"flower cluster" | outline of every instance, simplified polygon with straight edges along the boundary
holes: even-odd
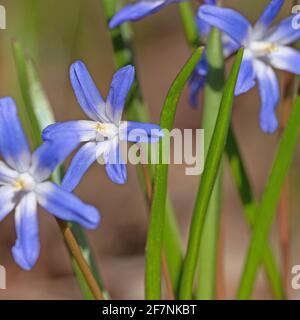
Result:
[[[224,33],[223,37],[224,57],[227,58],[236,52],[241,46],[245,47],[245,52],[236,88],[235,94],[239,95],[248,91],[258,84],[261,100],[260,123],[261,129],[267,133],[272,133],[278,128],[278,121],[276,115],[276,110],[280,97],[280,93],[278,81],[273,68],[287,71],[296,74],[300,74],[300,65],[298,62],[300,58],[300,52],[288,46],[300,39],[300,30],[297,28],[293,28],[292,20],[294,16],[290,16],[279,23],[278,25],[272,26],[273,21],[277,16],[284,3],[284,0],[272,0],[267,6],[254,26],[252,26],[246,18],[236,11],[231,9],[218,7],[216,0],[203,0],[204,4],[200,6],[198,13],[197,20],[200,36],[205,39],[210,31],[211,27],[215,27],[219,29]],[[167,1],[139,1],[133,4],[126,6],[118,13],[113,18],[110,23],[111,28],[115,27],[123,22],[137,20],[158,11],[167,5],[178,1]],[[190,81],[191,95],[190,101],[192,106],[196,106],[198,101],[198,93],[204,86],[208,70],[207,60],[204,54],[195,71]]]
[[[224,55],[226,59],[241,46],[245,47],[245,52],[240,71],[236,87],[235,94],[239,95],[248,91],[258,84],[261,100],[260,123],[261,129],[267,133],[272,133],[278,128],[278,121],[276,115],[276,110],[280,97],[280,93],[278,81],[273,68],[287,71],[296,74],[300,74],[300,52],[288,46],[300,39],[300,29],[294,29],[292,23],[293,15],[281,21],[278,25],[272,26],[272,23],[278,14],[285,0],[272,0],[266,8],[254,26],[252,26],[248,20],[239,13],[231,9],[218,7],[213,5],[204,5],[199,8],[198,17],[201,22],[217,28],[224,32],[227,36],[224,40]],[[207,67],[203,61],[199,66],[192,82],[192,100],[195,104],[195,93],[200,89],[203,84],[205,75],[207,74]]]
[[[0,222],[14,209],[17,240],[12,250],[13,257],[17,264],[27,271],[35,265],[38,258],[40,249],[37,210],[38,204],[56,217],[68,221],[75,222],[88,229],[95,229],[99,224],[101,218],[97,209],[84,203],[71,193],[78,184],[89,167],[101,154],[106,164],[106,172],[112,181],[119,184],[126,183],[126,167],[120,155],[119,140],[127,140],[134,142],[151,142],[158,141],[162,135],[159,125],[133,122],[120,122],[127,95],[134,80],[134,68],[130,66],[122,68],[114,76],[106,103],[102,98],[86,68],[82,62],[76,62],[71,66],[70,77],[78,101],[83,110],[91,120],[74,121],[52,124],[42,132],[44,143],[32,154],[18,118],[15,103],[11,98],[0,98],[0,153],[5,162],[0,161]],[[84,143],[74,158],[64,178],[61,187],[48,180],[57,166],[65,160],[68,156],[80,143]],[[139,134],[130,134],[136,130]]]

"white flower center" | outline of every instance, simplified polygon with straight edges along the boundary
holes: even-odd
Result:
[[[253,57],[257,57],[257,58],[266,56],[278,50],[278,45],[277,47],[274,43],[261,41],[251,41],[249,44],[248,48],[252,53],[255,56]]]
[[[27,173],[23,173],[21,174],[20,174],[16,180],[15,179],[14,186],[20,191],[32,191],[35,189],[36,183],[35,179],[34,178],[31,174]]]
[[[96,141],[100,141],[113,139],[113,138],[119,134],[119,129],[115,124],[111,123],[103,123],[97,122],[95,126],[96,134]]]

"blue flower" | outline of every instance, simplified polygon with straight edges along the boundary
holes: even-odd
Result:
[[[85,204],[76,197],[48,180],[51,174],[58,164],[62,162],[77,145],[74,141],[49,143],[51,142],[46,142],[31,155],[29,146],[19,121],[15,104],[12,99],[7,97],[0,99],[0,153],[4,161],[0,161],[0,221],[2,221],[11,211],[15,209],[15,223],[17,238],[16,242],[12,250],[13,257],[17,264],[26,270],[31,269],[35,264],[38,258],[40,249],[37,207],[38,204],[51,214],[61,219],[78,223],[87,228],[92,229],[97,227],[99,223],[99,212],[93,207]]]
[[[122,114],[128,93],[133,83],[135,74],[134,67],[130,66],[125,67],[116,72],[113,78],[108,96],[106,101],[103,100],[96,86],[83,62],[77,61],[71,67],[70,72],[71,82],[79,104],[84,112],[92,120],[72,121],[53,124],[44,130],[43,135],[43,140],[64,140],[71,137],[76,139],[84,144],[73,159],[69,168],[63,180],[62,185],[65,190],[72,191],[78,185],[81,179],[91,165],[101,156],[104,160],[108,177],[114,182],[118,184],[124,184],[127,179],[127,172],[125,164],[122,159],[120,148],[120,141],[141,142],[155,142],[159,140],[162,135],[162,131],[158,125],[126,121],[121,121]]]
[[[140,0],[133,4],[128,4],[115,15],[110,21],[109,26],[112,29],[127,21],[134,21],[139,20],[147,16],[155,13],[159,11],[166,6],[172,3],[176,3],[181,2],[187,0]]]
[[[190,103],[193,108],[196,108],[198,105],[198,100],[200,91],[202,90],[205,84],[208,71],[208,66],[206,52],[205,50],[201,59],[192,75],[189,83],[190,89]],[[239,49],[240,45],[233,40],[228,36],[226,34],[222,34],[222,41],[224,50],[223,51],[224,57],[227,58]],[[197,15],[196,17],[196,21],[198,28],[201,41],[205,43],[212,28],[210,24],[209,24]],[[217,5],[217,0],[204,0],[205,4],[213,5]]]
[[[279,23],[278,25],[271,27],[271,25],[284,3],[284,0],[272,0],[266,8],[255,25],[251,26],[250,22],[240,14],[232,9],[222,8],[210,5],[205,5],[201,6],[198,13],[201,20],[213,26],[218,28],[225,33],[234,41],[245,48],[245,52],[237,82],[235,94],[239,95],[246,92],[252,88],[258,83],[261,100],[260,125],[263,131],[267,133],[272,133],[278,128],[278,121],[276,115],[276,109],[280,97],[278,80],[272,67],[296,74],[300,74],[300,52],[288,46],[300,38],[300,29],[297,30],[292,27],[292,20],[295,16],[290,16]]]

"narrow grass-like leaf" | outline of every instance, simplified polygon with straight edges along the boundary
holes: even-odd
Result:
[[[198,287],[196,293],[196,298],[205,300],[214,299],[216,298],[217,267],[220,230],[220,220],[222,201],[223,164],[221,164],[219,173],[214,187],[212,192],[202,235],[201,240],[199,256],[199,264]],[[212,29],[208,41],[207,48],[206,46],[208,64],[209,68],[204,92],[203,121],[203,128],[205,132],[205,155],[206,157],[210,145],[216,123],[223,92],[225,79],[224,78],[224,64],[223,47],[221,39],[221,32],[217,29]]]
[[[164,251],[166,255],[169,270],[172,283],[174,289],[178,288],[181,267],[183,259],[183,246],[179,229],[174,210],[171,202],[169,196],[167,196],[166,216],[164,240]],[[129,64],[135,65],[134,60],[134,53],[132,47],[132,35],[129,24],[121,24],[121,26],[110,31],[110,36],[112,41],[114,52],[114,58],[117,69]],[[136,80],[126,105],[127,106],[126,111],[128,120],[144,122],[149,122],[150,119],[147,108],[143,100],[138,79]],[[103,0],[102,4],[104,12],[108,23],[120,7],[120,0]],[[139,180],[141,185],[146,193],[145,182],[145,178],[142,174],[138,174]],[[154,173],[150,165],[149,168],[149,173],[152,180]]]
[[[291,163],[298,140],[300,132],[300,94],[296,99],[287,124],[281,138],[269,178],[265,187],[261,202],[258,208],[258,213],[250,243],[238,293],[237,298],[240,299],[247,299],[251,297],[256,275],[264,254],[268,237],[276,211],[279,199],[281,189],[283,185]]]
[[[13,41],[13,50],[23,98],[24,100],[24,105],[19,107],[19,111],[22,116],[23,121],[31,142],[34,149],[38,147],[42,142],[41,135],[42,130],[49,125],[55,122],[54,115],[51,107],[36,70],[33,62],[30,56],[24,52],[22,45],[18,41]],[[80,247],[85,258],[89,265],[105,296],[108,297],[108,295],[103,288],[102,281],[96,266],[91,249],[83,229],[76,224],[70,223],[72,231]],[[89,300],[94,299],[94,297],[80,270],[74,258],[70,255],[74,271],[85,298]],[[58,168],[53,174],[53,180],[58,184],[60,184],[62,176],[62,168]]]
[[[42,142],[41,133],[37,118],[34,113],[33,101],[31,96],[32,90],[31,91],[32,86],[30,84],[28,74],[28,69],[26,61],[25,54],[23,48],[19,42],[13,40],[12,44],[15,61],[17,68],[18,75],[20,87],[24,102],[23,106],[19,108],[19,112],[21,119],[22,123],[32,145],[34,149],[39,146]]]
[[[230,167],[234,181],[242,202],[246,218],[251,227],[253,227],[256,217],[256,201],[252,191],[251,185],[246,171],[235,135],[232,127],[230,126],[226,148],[226,152],[229,159]],[[269,245],[263,259],[270,285],[271,288],[276,299],[284,299],[284,293],[281,275],[272,251],[271,245],[270,247]],[[186,21],[190,13],[186,13],[183,9],[182,14],[182,21],[184,29],[187,29]],[[195,47],[195,42],[186,31],[186,39],[189,45],[193,48]],[[191,19],[187,22],[194,25],[193,29],[197,28],[195,21],[195,19]],[[191,11],[191,3],[185,3],[185,5],[190,7],[187,11]],[[198,298],[201,296],[197,293]]]
[[[237,55],[229,77],[226,83],[215,128],[206,161],[197,196],[190,229],[188,247],[183,266],[179,295],[180,299],[191,299],[193,294],[193,288],[195,273],[199,256],[199,250],[202,233],[208,207],[211,195],[219,170],[226,142],[231,119],[231,115],[234,96],[234,91],[243,55],[243,48],[239,50]]]
[[[161,162],[156,166],[154,182],[154,188],[153,199],[151,208],[150,221],[147,240],[146,259],[145,290],[145,298],[152,300],[161,298],[161,255],[163,243],[166,202],[168,179],[168,165]],[[160,124],[163,129],[172,130],[178,102],[185,85],[199,60],[202,54],[203,48],[197,49],[178,75],[170,89],[161,113],[161,119]],[[163,150],[163,146],[168,144],[163,142],[169,137],[164,135],[159,144],[159,155],[162,155],[162,152],[168,152],[168,150]]]
[[[257,203],[251,187],[250,181],[248,179],[247,172],[241,157],[237,141],[233,133],[232,127],[229,133],[226,147],[226,151],[228,158],[232,174],[243,205],[243,209],[248,223],[253,229],[257,216]],[[265,251],[263,258],[263,262],[270,285],[275,298],[281,300],[285,298],[281,274],[272,251],[271,245],[268,244]]]

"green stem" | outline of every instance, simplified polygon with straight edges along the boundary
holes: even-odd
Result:
[[[300,96],[298,96],[295,101],[291,114],[279,144],[277,152],[273,166],[263,194],[262,199],[257,212],[257,217],[248,251],[245,265],[241,280],[240,287],[237,296],[238,299],[249,299],[251,295],[253,288],[257,272],[263,257],[265,250],[269,232],[276,212],[276,208],[278,204],[281,189],[286,177],[296,147],[300,132]]]
[[[199,256],[199,275],[196,299],[202,299],[207,300],[216,298],[216,281],[218,249],[220,228],[220,220],[222,197],[222,188],[223,164],[221,164],[219,173],[211,197],[204,226],[203,233],[201,240]],[[225,79],[224,78],[224,65],[223,48],[221,40],[221,34],[217,29],[213,29],[208,39],[207,52],[207,57],[209,68],[204,95],[204,107],[203,127],[205,131],[205,152],[206,156],[210,145],[216,123],[223,92]]]
[[[172,280],[173,288],[176,290],[179,281],[181,266],[183,258],[183,247],[181,239],[181,236],[172,205],[168,195],[167,198],[166,217],[164,243],[165,251],[167,259],[169,272]],[[110,31],[110,38],[111,38],[114,50],[114,57],[116,68],[120,68],[126,65],[130,64],[134,65],[134,52],[132,48],[132,33],[128,24],[124,24]],[[143,122],[149,122],[150,119],[147,108],[144,104],[138,79],[137,78],[130,95],[126,110],[128,119],[131,120]],[[120,7],[120,0],[102,0],[104,12],[107,22],[111,19]],[[139,174],[139,180],[146,194],[145,181],[145,177],[141,174]],[[149,173],[152,180],[154,175],[151,166],[149,166]],[[147,194],[145,198],[147,202]]]
[[[193,287],[195,272],[199,255],[200,242],[203,232],[203,228],[210,199],[220,167],[228,133],[231,117],[232,108],[234,96],[234,91],[243,55],[243,48],[238,53],[231,72],[225,87],[224,94],[222,99],[214,132],[207,157],[197,196],[190,228],[188,247],[184,262],[180,286],[180,299],[192,299]]]
[[[161,299],[161,255],[163,243],[164,230],[165,214],[167,192],[168,180],[168,164],[161,159],[159,162],[156,166],[154,181],[153,198],[151,209],[149,228],[147,240],[146,259],[145,295],[147,300]],[[159,143],[159,156],[162,158],[162,155],[167,155],[169,151],[169,140],[170,136],[166,133],[173,129],[174,120],[179,99],[186,83],[198,62],[202,54],[203,49],[197,49],[178,75],[170,89],[161,113],[161,120],[160,122],[161,128],[166,129],[164,136]]]
[[[191,46],[196,47],[199,45],[199,34],[198,29],[195,23],[195,15],[190,3],[186,2],[183,2],[178,4],[181,17],[184,29],[185,35],[187,41]]]

